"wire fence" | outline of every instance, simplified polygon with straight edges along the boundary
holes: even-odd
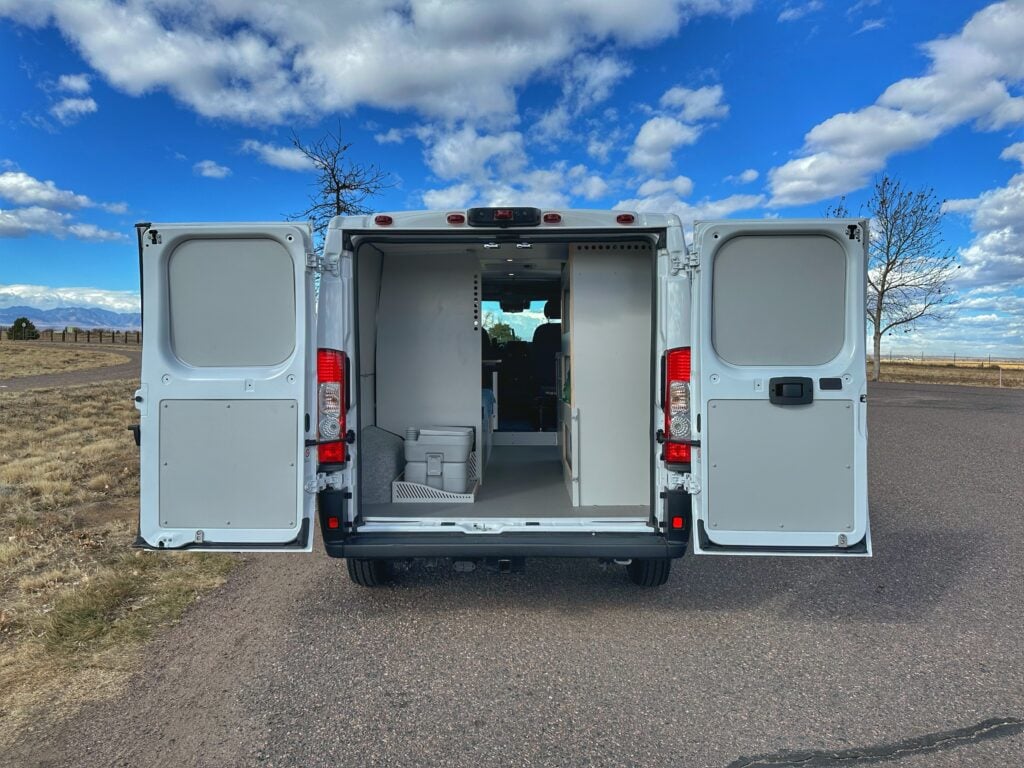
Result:
[[[21,328],[0,328],[0,342],[35,341],[65,343],[140,345],[142,341],[142,335],[140,331],[124,331],[93,329],[38,330]]]

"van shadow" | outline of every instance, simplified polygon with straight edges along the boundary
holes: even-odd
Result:
[[[329,609],[358,610],[363,616],[385,615],[398,610],[427,614],[504,609],[566,613],[656,610],[659,615],[684,618],[693,614],[759,609],[790,618],[843,622],[913,623],[939,608],[946,596],[983,556],[984,542],[980,534],[971,531],[937,528],[923,530],[891,526],[876,524],[874,557],[845,559],[782,557],[694,557],[692,553],[674,563],[671,579],[664,587],[647,591],[630,583],[622,567],[602,567],[594,560],[530,559],[523,574],[495,574],[484,569],[458,574],[445,561],[396,564],[393,582],[384,588],[334,590],[338,605]]]

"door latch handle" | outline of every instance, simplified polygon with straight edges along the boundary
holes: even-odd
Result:
[[[799,405],[810,404],[813,400],[813,379],[805,377],[777,377],[769,379],[769,399],[771,403],[778,405]]]

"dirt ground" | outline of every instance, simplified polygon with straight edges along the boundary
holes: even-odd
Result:
[[[236,560],[229,555],[155,557],[132,549],[138,510],[138,453],[128,427],[137,421],[132,396],[138,379],[123,379],[90,384],[19,390],[0,389],[0,575],[0,747],[42,712],[67,716],[85,700],[114,693],[136,667],[138,649],[158,628],[170,625],[197,596],[220,583]],[[50,380],[60,381],[118,371],[123,364],[47,375]],[[13,381],[37,380],[36,375]],[[103,353],[102,359],[120,358]]]

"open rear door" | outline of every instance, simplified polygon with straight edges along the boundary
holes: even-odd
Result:
[[[701,448],[693,471],[699,475],[698,520],[694,545],[696,553],[828,555],[870,555],[866,455],[865,286],[867,221],[835,220],[705,222],[696,224],[694,238],[698,262],[692,316],[696,350],[693,375],[698,391]]]
[[[313,356],[313,272],[307,268],[307,254],[313,250],[308,226],[290,224],[152,224],[143,229],[140,245],[144,312],[141,386],[135,397],[140,414],[141,497],[139,546],[163,549],[190,547],[229,550],[310,550],[314,495],[304,490],[308,480],[315,489],[315,467],[306,447],[313,377],[307,375]]]

